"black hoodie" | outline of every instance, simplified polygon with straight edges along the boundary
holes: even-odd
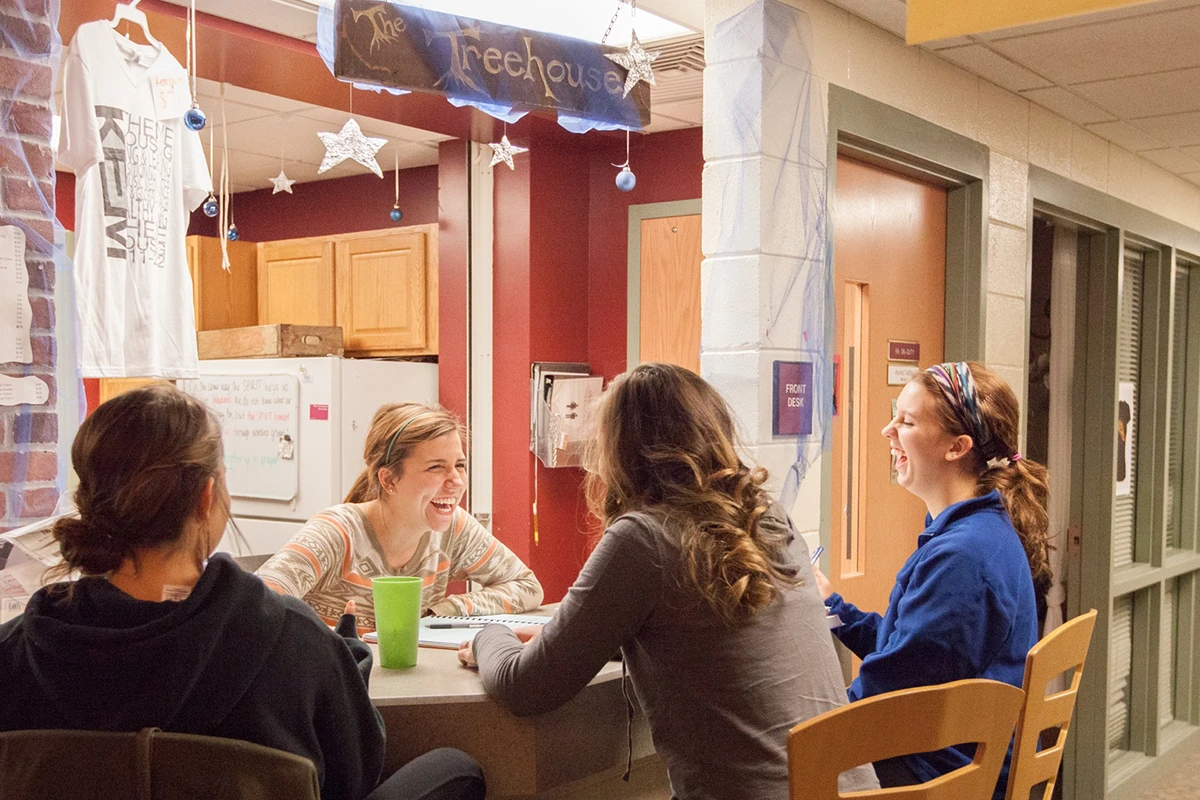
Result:
[[[71,599],[44,588],[31,598],[23,615],[0,627],[0,731],[54,728],[132,732],[151,725],[167,731],[234,738],[284,750],[313,760],[319,775],[323,800],[359,800],[377,785],[384,758],[385,733],[351,649],[300,600],[272,592],[225,555],[215,555],[186,601],[154,603],[133,599],[99,577],[78,581]]]

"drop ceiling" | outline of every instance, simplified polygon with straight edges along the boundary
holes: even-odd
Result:
[[[940,56],[985,79],[1016,93],[1200,186],[1200,14],[1200,0],[1163,0],[1153,3],[1017,28],[926,44]],[[903,0],[830,0],[835,4],[903,38],[906,5]]]

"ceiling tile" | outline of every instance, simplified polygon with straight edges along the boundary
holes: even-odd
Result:
[[[272,112],[285,112],[296,111],[310,106],[305,103],[244,88],[231,84],[224,84],[224,90],[226,103],[236,103]],[[197,82],[197,94],[203,99],[212,98],[214,112],[219,107],[222,83],[198,77]]]
[[[906,6],[904,0],[833,0],[834,4],[852,13],[901,38],[905,37],[906,23]]]
[[[941,49],[936,54],[1010,91],[1018,91],[1053,86],[1052,82],[998,54],[981,44],[972,44],[964,47]]]
[[[974,40],[970,37],[964,36],[952,37],[947,39],[923,43],[922,46],[930,50],[936,51],[947,48],[960,47],[972,44]]]
[[[1200,160],[1196,160],[1173,148],[1145,151],[1139,155],[1162,167],[1177,174],[1200,171]]]
[[[1195,32],[1200,30],[1200,7],[1190,7],[1176,11],[1151,14],[1097,24],[1082,25],[1049,32],[994,41],[989,44],[993,49],[1061,85],[1200,66],[1200,47],[1195,47]]]
[[[666,103],[656,106],[652,106],[652,123],[660,115],[680,120],[691,125],[701,125],[703,121],[703,105],[701,99],[692,100],[673,103]]]
[[[1086,127],[1093,133],[1131,152],[1162,148],[1165,144],[1153,137],[1124,121],[1115,121],[1090,125]]]
[[[976,34],[971,37],[981,41],[991,41],[1090,25],[1200,6],[1199,0],[1157,0],[1157,1],[1086,14],[1081,14],[1018,27]]]
[[[1200,145],[1200,112],[1189,112],[1141,119],[1133,121],[1137,128],[1142,129],[1168,146],[1180,147],[1191,145]]]
[[[1084,125],[1114,120],[1116,116],[1065,89],[1056,86],[1022,92],[1022,96],[1078,124]]]
[[[1126,119],[1200,110],[1200,67],[1111,80],[1079,84],[1070,87],[1073,91]]]

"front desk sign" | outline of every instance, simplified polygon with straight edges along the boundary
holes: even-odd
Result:
[[[640,81],[625,95],[627,71],[606,56],[627,51],[570,37],[520,29],[378,0],[338,0],[334,13],[337,32],[334,73],[341,80],[445,95],[449,98],[526,110],[554,110],[584,119],[638,130],[650,123],[650,86]]]
[[[774,361],[774,372],[773,434],[777,436],[810,436],[813,431],[813,414],[812,405],[814,394],[813,362]]]

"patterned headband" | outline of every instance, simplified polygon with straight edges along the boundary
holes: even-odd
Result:
[[[974,442],[980,453],[991,467],[993,445],[991,436],[979,406],[976,386],[968,364],[964,362],[949,362],[930,367],[925,371],[934,378],[957,419]],[[1007,457],[1011,461],[1019,460],[1019,454],[1013,454],[1017,457]]]

